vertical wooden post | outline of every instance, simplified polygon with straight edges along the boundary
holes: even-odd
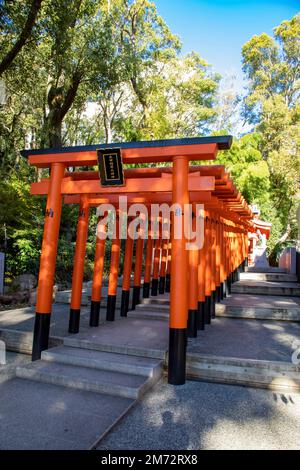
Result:
[[[164,239],[163,241],[162,239],[162,248],[161,265],[160,269],[159,286],[159,294],[164,294],[165,290],[166,276],[167,258],[168,246],[168,240]]]
[[[150,233],[149,231],[147,240],[146,251],[145,268],[144,275],[143,294],[143,298],[149,298],[150,292],[151,269],[152,267],[153,247],[153,241]]]
[[[119,259],[120,255],[120,247],[119,224],[119,217],[117,214],[116,223],[116,234],[112,241],[111,251],[109,280],[107,301],[107,305],[106,320],[109,321],[115,321],[115,314],[118,280]]]
[[[53,163],[51,166],[49,189],[46,206],[44,230],[40,261],[35,321],[34,329],[32,353],[32,360],[38,360],[41,356],[41,351],[47,349],[48,345],[52,304],[54,279],[58,241],[61,213],[62,202],[61,185],[64,174],[64,164],[60,163]]]
[[[79,332],[81,302],[82,296],[82,286],[84,274],[84,265],[85,257],[89,215],[89,205],[87,196],[83,195],[80,199],[79,213],[77,227],[77,232],[75,252],[73,268],[71,301],[69,323],[69,333],[73,333],[75,334]]]
[[[215,314],[216,292],[216,224],[215,215],[213,212],[213,217],[211,221],[211,258],[211,311],[211,319],[215,318]]]
[[[205,298],[206,296],[205,305],[205,323],[210,325],[211,321],[211,282],[212,274],[211,270],[212,266],[211,259],[211,244],[212,240],[211,231],[211,215],[208,211],[205,222],[205,236],[206,248],[205,252],[206,256],[205,265],[206,263],[205,278]]]
[[[136,306],[140,303],[140,295],[141,279],[142,269],[143,255],[144,241],[141,235],[140,230],[139,232],[139,236],[136,242],[135,264],[134,275],[133,300],[132,298],[132,310],[134,310]]]
[[[152,279],[151,290],[151,296],[157,296],[158,292],[158,284],[160,260],[160,255],[161,239],[159,238],[155,240],[154,256],[153,269]]]
[[[166,280],[165,291],[168,293],[170,293],[171,285],[171,259],[172,257],[171,252],[171,248],[172,246],[171,241],[169,241],[168,246],[168,250],[167,265]]]
[[[188,252],[189,260],[188,302],[188,316],[187,331],[188,337],[197,337],[197,326],[198,304],[198,276],[199,254],[198,246],[194,243],[190,242],[190,248]],[[193,213],[193,231],[195,231],[196,223],[196,219]]]
[[[205,306],[206,308],[205,299],[206,301],[205,294],[205,281],[206,259],[206,247],[207,243],[204,236],[204,241],[202,249],[199,251],[198,268],[198,299],[197,330],[205,330]]]
[[[186,369],[186,338],[188,298],[187,280],[188,276],[188,254],[186,248],[186,239],[184,233],[184,222],[183,217],[184,205],[189,203],[188,181],[189,167],[189,162],[187,157],[181,156],[173,157],[172,192],[172,204],[178,204],[182,210],[174,214],[174,222],[172,226],[172,236],[171,240],[172,244],[171,283],[170,308],[169,352],[168,378],[169,384],[179,385],[185,383]],[[175,239],[174,234],[177,217],[181,217],[182,231],[182,235],[181,239]]]
[[[99,326],[100,308],[101,299],[102,291],[103,275],[105,255],[105,244],[106,240],[104,237],[100,237],[100,232],[105,233],[106,227],[101,224],[98,231],[98,226],[97,228],[96,245],[94,259],[94,266],[93,279],[91,300],[90,321],[90,326],[95,327]]]
[[[129,308],[130,286],[131,274],[132,266],[133,248],[133,244],[134,240],[130,236],[128,232],[128,226],[127,228],[127,236],[125,246],[125,251],[123,271],[122,293],[121,302],[121,308],[120,315],[123,317],[127,317],[127,313]]]
[[[220,275],[221,255],[221,228],[220,219],[218,215],[216,215],[216,301],[220,303],[221,297],[221,282]]]
[[[221,255],[220,262],[220,280],[221,284],[220,288],[221,300],[223,300],[226,295],[224,281],[225,283],[225,270],[224,266],[225,262],[225,257],[224,250],[225,246],[224,237],[224,226],[223,219],[221,218],[219,219],[220,223],[220,251]]]

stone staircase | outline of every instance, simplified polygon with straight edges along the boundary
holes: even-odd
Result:
[[[128,318],[104,323],[97,328],[85,328],[78,334],[61,338],[61,343],[43,352],[40,360],[34,362],[18,363],[14,366],[14,371],[1,382],[1,394],[0,413],[3,426],[12,429],[11,433],[3,435],[0,447],[11,449],[42,449],[71,450],[95,449],[102,438],[128,413],[138,400],[156,384],[163,377],[168,340],[168,328],[164,322],[153,322]]]
[[[250,272],[240,273],[240,279],[243,280],[265,281],[276,282],[280,282],[297,283],[297,276],[294,274],[283,273],[271,272],[260,272],[248,271]]]
[[[245,294],[283,296],[300,296],[300,284],[293,282],[285,282],[267,281],[252,279],[244,279],[237,282],[232,285],[232,293]]]
[[[231,321],[244,319],[263,320],[271,321],[269,326],[262,322],[260,328],[283,328],[276,322],[283,321],[296,323],[300,321],[300,286],[295,275],[289,274],[282,269],[270,268],[266,272],[250,270],[241,274],[240,281],[232,285],[232,294],[220,303],[216,304],[216,318],[196,339],[188,340],[188,344],[201,344],[207,333],[213,338],[215,322],[221,321],[221,317],[227,318]],[[282,391],[300,391],[300,367],[284,360],[275,360],[253,359],[245,357],[228,357],[221,355],[206,354],[189,352],[188,345],[187,362],[187,374],[189,378],[205,381],[240,385],[272,389]],[[168,322],[169,317],[170,304],[168,296],[164,295],[142,300],[141,304],[137,305],[135,310],[128,312],[128,317]],[[232,327],[228,323],[228,328]],[[255,341],[254,337],[250,340]]]
[[[73,347],[63,345],[43,352],[41,360],[32,363],[28,365],[17,367],[16,372],[17,377],[34,381],[48,383],[76,389],[134,399],[138,399],[160,379],[163,373],[163,360],[116,353],[99,351],[92,349]]]
[[[216,315],[229,318],[247,318],[267,320],[300,321],[300,285],[297,281],[296,275],[282,272],[285,270],[278,268],[269,268],[268,272],[254,271],[253,267],[252,270],[241,274],[240,281],[233,284],[231,296],[220,304],[216,305]]]
[[[147,299],[143,299],[141,303],[136,306],[135,310],[129,311],[127,316],[130,318],[141,318],[151,320],[164,320],[168,321],[169,317],[169,313],[170,305],[169,296],[161,295],[156,296],[158,297],[154,297]]]
[[[300,297],[276,296],[250,295],[249,294],[233,294],[221,303],[216,304],[216,316],[219,317],[242,319],[273,320],[282,321],[300,322]]]
[[[63,338],[63,344],[43,352],[41,360],[16,367],[17,378],[105,395],[127,398],[134,401],[142,397],[163,375],[163,367],[167,363],[166,346],[170,303],[168,295],[159,295],[142,301],[134,311],[128,312],[128,318],[118,320],[111,324],[106,324],[87,332]],[[241,275],[241,280],[232,285],[232,295],[216,306],[216,317],[228,317],[228,321],[247,319],[279,321],[284,319],[294,323],[300,320],[300,287],[295,277],[282,271],[255,272],[249,271]],[[300,367],[289,362],[254,359],[243,357],[196,353],[188,345],[187,364],[188,377],[201,380],[284,390],[300,390]],[[200,342],[209,335],[215,334],[214,324],[226,319],[216,318],[194,341]],[[133,331],[139,331],[140,335],[135,335]]]

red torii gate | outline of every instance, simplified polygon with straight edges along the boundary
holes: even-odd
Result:
[[[191,336],[195,328],[204,326],[195,320],[196,307],[207,305],[211,292],[217,292],[218,299],[225,294],[220,285],[245,261],[247,253],[245,226],[251,217],[251,212],[239,194],[222,166],[189,167],[189,160],[196,161],[214,159],[218,151],[230,148],[232,138],[228,136],[205,138],[179,139],[164,141],[124,143],[110,144],[109,148],[121,148],[123,163],[145,163],[172,162],[172,168],[141,168],[125,170],[125,186],[109,188],[99,186],[98,173],[89,171],[65,173],[66,167],[79,166],[93,166],[97,164],[97,150],[109,146],[103,145],[55,149],[23,151],[23,155],[29,156],[29,163],[41,168],[51,168],[50,179],[32,184],[32,194],[47,194],[47,201],[44,232],[41,256],[33,347],[33,359],[40,359],[41,351],[48,347],[49,330],[55,267],[62,201],[62,196],[78,199],[72,202],[80,203],[80,210],[77,234],[75,265],[83,265],[81,245],[85,245],[87,225],[87,215],[89,207],[107,199],[110,203],[120,194],[129,195],[131,201],[154,201],[172,203],[183,205],[195,201],[203,201],[207,211],[206,227],[207,235],[205,255],[199,258],[199,253],[188,254],[185,245],[187,241],[185,237],[179,240],[172,238],[170,242],[172,255],[171,267],[164,262],[161,269],[161,277],[171,276],[170,338],[169,343],[169,382],[175,384],[185,383],[185,355],[187,322],[189,318],[189,332]],[[239,237],[239,246],[241,253],[236,259],[228,260],[232,241],[225,236],[224,225],[226,217],[231,221],[233,234],[235,229],[243,232],[243,238]],[[74,304],[79,308],[71,308],[70,331],[78,332],[81,292],[79,295],[81,273],[76,274],[74,269]],[[217,261],[219,275],[215,283],[215,275],[206,274],[205,289],[203,281],[205,266],[215,267]],[[147,252],[145,276],[146,288],[150,281],[149,272],[150,248]],[[99,242],[96,247],[98,267],[93,274],[97,284],[97,270],[102,269],[99,265],[99,254],[104,250]],[[98,305],[92,304],[91,325],[97,324],[97,313]],[[122,290],[128,293],[128,264],[125,263],[126,280]],[[192,281],[188,290],[188,264],[193,267]],[[127,300],[126,295],[122,299],[123,311],[126,316]],[[140,264],[135,274],[137,283],[141,276]],[[211,210],[218,214],[216,221],[210,217]],[[210,241],[212,232],[218,234]],[[163,248],[166,260],[166,241]],[[142,251],[140,246],[138,256],[140,260]],[[206,322],[210,321],[211,314],[207,315]],[[214,201],[209,202],[212,194]],[[112,277],[116,278],[115,270]],[[112,259],[114,268],[116,264]]]

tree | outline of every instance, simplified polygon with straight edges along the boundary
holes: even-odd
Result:
[[[283,231],[277,241],[283,241],[294,234],[296,221],[295,212],[299,202],[300,146],[300,101],[300,13],[289,21],[285,21],[274,30],[274,39],[264,33],[254,37],[244,45],[242,50],[244,71],[248,80],[248,92],[244,101],[244,114],[247,120],[255,124],[257,131],[261,133],[260,149],[264,160],[267,164],[270,176],[270,191],[275,210]]]
[[[18,1],[6,1],[0,4],[0,26],[2,34],[1,35],[1,49],[4,53],[4,54],[0,61],[0,77],[6,69],[8,69],[16,57],[20,52],[30,37],[33,29],[36,23],[38,14],[41,8],[42,0],[33,0],[30,2]],[[11,43],[11,39],[15,40],[13,45]],[[23,17],[25,16],[25,23]]]
[[[161,68],[161,65],[169,61],[176,56],[180,49],[181,44],[178,37],[172,33],[162,18],[158,15],[155,4],[147,0],[119,0],[118,4],[122,12],[119,16],[120,22],[116,27],[120,30],[122,47],[126,53],[130,64],[129,80],[133,90],[142,108],[142,117],[141,122],[146,124],[150,102],[149,101],[149,93],[153,83],[146,78],[152,75]]]
[[[236,135],[239,131],[239,119],[240,121],[239,109],[240,99],[237,92],[236,87],[236,75],[225,75],[220,82],[216,99],[217,103],[217,114],[215,122],[213,123],[213,127],[214,131],[219,131],[224,130],[228,133],[233,133]]]
[[[90,68],[94,66],[94,61],[102,60],[103,52],[101,39],[101,12],[99,12],[102,2],[86,0],[53,0],[46,5],[43,24],[44,28],[45,40],[40,49],[40,60],[47,75],[47,83],[45,87],[44,114],[44,122],[41,139],[41,146],[61,147],[62,143],[62,124],[64,119],[74,102],[79,88],[87,81]]]

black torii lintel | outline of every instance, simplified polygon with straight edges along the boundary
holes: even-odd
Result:
[[[205,144],[217,144],[219,150],[226,150],[231,148],[233,137],[229,135],[219,136],[200,137],[176,139],[170,139],[147,141],[121,142],[105,144],[88,145],[41,149],[30,149],[21,151],[21,155],[24,157],[28,157],[30,155],[41,155],[78,152],[95,151],[99,149],[114,148],[126,149],[143,148],[167,147],[172,146],[181,146]]]

